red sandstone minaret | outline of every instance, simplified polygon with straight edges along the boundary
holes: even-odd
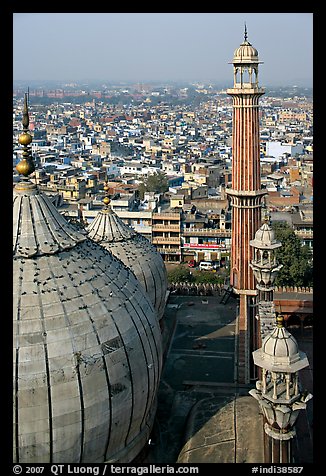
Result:
[[[259,108],[258,104],[260,96],[264,95],[264,90],[258,86],[258,66],[259,62],[258,52],[247,40],[247,30],[245,26],[244,41],[235,51],[233,60],[234,70],[234,86],[226,91],[232,98],[233,104],[232,173],[232,188],[226,190],[231,201],[232,211],[232,233],[230,283],[235,293],[240,295],[238,338],[238,382],[247,384],[250,380],[249,358],[252,348],[254,319],[250,310],[256,291],[253,273],[249,265],[252,258],[252,251],[250,243],[261,224],[261,213],[262,197],[267,193],[261,190],[260,163]]]

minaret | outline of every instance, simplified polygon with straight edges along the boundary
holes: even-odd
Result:
[[[232,188],[225,191],[230,197],[232,209],[232,233],[230,283],[235,293],[240,295],[239,318],[239,330],[238,380],[241,384],[250,382],[249,368],[251,331],[250,326],[251,319],[250,306],[256,293],[253,273],[249,265],[252,258],[250,243],[261,223],[261,215],[262,197],[267,193],[261,189],[260,165],[259,99],[264,93],[264,89],[258,86],[258,64],[262,63],[258,60],[258,51],[247,41],[247,29],[245,25],[244,42],[235,50],[233,59],[234,71],[234,86],[226,91],[232,97],[233,103],[232,171]]]
[[[269,222],[269,217],[266,213],[262,226],[257,230],[254,240],[250,240],[250,245],[253,249],[253,259],[249,265],[253,272],[256,282],[257,295],[256,302],[256,310],[255,314],[256,320],[254,327],[251,334],[251,344],[252,348],[256,349],[261,347],[263,338],[274,328],[276,312],[273,297],[275,280],[279,272],[283,265],[278,263],[276,253],[278,248],[282,246],[281,242],[275,239],[275,234]],[[250,369],[252,376],[255,376],[258,368],[258,377],[261,378],[260,368],[256,366],[252,367],[252,361]]]
[[[264,463],[293,463],[292,446],[292,441],[296,435],[295,423],[301,410],[306,410],[307,403],[313,396],[301,387],[299,377],[299,371],[308,366],[309,362],[305,353],[299,350],[296,340],[284,326],[284,320],[282,316],[277,316],[274,328],[264,339],[261,347],[253,352],[253,359],[255,364],[260,370],[261,379],[256,381],[256,388],[248,392],[258,401],[264,418],[264,429],[267,436],[265,440],[265,457]]]

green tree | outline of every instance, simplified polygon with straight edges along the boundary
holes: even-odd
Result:
[[[192,274],[190,270],[184,266],[180,265],[179,265],[168,271],[168,281],[169,283],[190,282],[192,281]]]
[[[193,277],[195,282],[199,284],[209,283],[216,284],[223,284],[224,280],[225,279],[216,272],[206,270],[204,271],[201,271],[197,270],[193,272]]]
[[[168,282],[171,283],[190,282],[200,284],[208,283],[217,284],[223,284],[228,273],[228,272],[220,270],[219,272],[209,271],[191,270],[184,265],[179,265],[168,271]]]
[[[143,182],[139,184],[139,189],[138,187],[140,198],[143,199],[144,197],[144,193],[146,192],[165,193],[168,189],[168,180],[166,174],[160,171],[157,172],[145,178]]]
[[[296,235],[293,229],[286,222],[276,222],[271,225],[275,232],[275,238],[282,243],[282,247],[278,248],[276,252],[276,256],[279,263],[283,265],[276,280],[275,284],[279,286],[313,286],[313,266],[311,253],[308,246],[302,245],[302,241]]]

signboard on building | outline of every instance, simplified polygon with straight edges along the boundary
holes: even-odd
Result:
[[[224,248],[227,246],[224,244],[207,244],[189,243],[184,243],[183,247],[185,248],[196,249],[217,249]]]

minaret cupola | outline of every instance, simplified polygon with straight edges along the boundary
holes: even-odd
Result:
[[[259,61],[258,52],[247,39],[247,28],[245,24],[244,40],[238,48],[234,52],[232,63],[234,66],[234,88],[249,88],[254,89],[258,87],[258,64],[263,63]]]

